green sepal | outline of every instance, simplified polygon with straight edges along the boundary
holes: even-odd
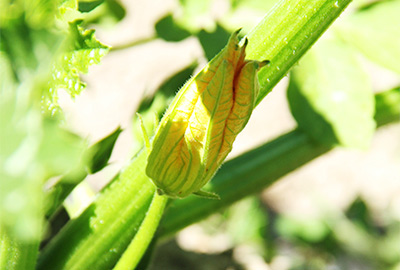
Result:
[[[220,198],[218,194],[208,191],[207,191],[200,189],[202,190],[200,190],[196,192],[192,193],[193,194],[200,197],[208,199],[220,200]]]
[[[149,137],[145,126],[144,123],[143,119],[140,113],[136,113],[137,116],[139,120],[142,133],[143,139],[145,143],[146,148],[148,152],[149,153],[151,149],[151,146]]]

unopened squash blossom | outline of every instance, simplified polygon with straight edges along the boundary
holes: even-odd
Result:
[[[244,127],[248,121],[254,107],[259,88],[257,76],[257,70],[268,62],[249,61],[245,60],[245,50],[247,39],[243,46],[239,46],[237,30],[230,38],[226,46],[207,66],[181,88],[172,102],[160,123],[153,140],[146,169],[147,174],[158,188],[159,193],[174,197],[184,198],[192,193],[204,195],[208,193],[200,190],[214,175],[228,154],[232,149],[232,145],[237,135]]]

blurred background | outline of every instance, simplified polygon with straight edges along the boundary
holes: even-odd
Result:
[[[400,123],[385,126],[377,130],[367,150],[336,148],[279,180],[271,187],[252,197],[239,202],[230,208],[178,233],[175,238],[161,244],[157,249],[152,269],[229,269],[274,270],[297,269],[400,269]],[[276,1],[249,0],[151,0],[117,1],[98,1],[98,5],[92,12],[92,23],[98,39],[112,48],[99,65],[90,67],[89,74],[83,77],[88,88],[72,101],[66,93],[60,93],[60,104],[66,115],[66,122],[72,130],[94,142],[104,137],[120,126],[124,129],[116,144],[108,167],[89,177],[88,182],[98,190],[120,170],[139,148],[141,138],[136,129],[135,114],[146,99],[150,97],[172,77],[177,74],[187,74],[185,78],[194,70],[198,70],[223,47],[231,32],[241,27],[244,34],[257,24],[272,7]],[[275,138],[295,128],[296,124],[290,112],[286,96],[288,78],[284,78],[256,108],[247,126],[237,139],[229,159]],[[362,58],[365,69],[368,73],[376,93],[400,85],[399,75]],[[368,1],[355,1],[342,17],[349,16],[350,12]]]

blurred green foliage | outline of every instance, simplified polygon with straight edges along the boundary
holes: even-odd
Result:
[[[358,196],[344,211],[329,209],[321,210],[318,216],[310,217],[303,217],[299,215],[282,214],[271,209],[260,201],[260,197],[249,197],[236,203],[222,213],[214,215],[200,223],[203,230],[210,237],[222,234],[228,235],[231,242],[228,248],[235,250],[239,246],[249,246],[256,250],[259,257],[272,265],[278,257],[289,270],[305,269],[322,270],[330,267],[340,269],[381,269],[398,269],[400,262],[398,255],[400,251],[399,243],[400,239],[400,223],[392,216],[383,225],[379,220],[383,217],[374,215],[370,207]],[[196,258],[191,254],[192,258],[188,257],[189,262],[185,265],[196,263]],[[159,253],[165,253],[164,247],[161,245]],[[161,256],[157,254],[157,258],[167,261]],[[180,253],[175,247],[175,256]],[[223,254],[215,254],[215,256],[223,256]],[[170,248],[168,243],[165,248]]]
[[[314,139],[319,142],[329,145],[338,145],[367,149],[375,130],[374,115],[374,97],[370,81],[353,52],[342,43],[338,41],[325,39],[318,42],[302,59],[299,64],[292,72],[291,80],[288,90],[288,99],[292,113],[300,127]]]
[[[92,23],[101,24],[104,28],[104,26],[108,26],[113,25],[121,20],[125,17],[126,13],[125,9],[119,0],[84,0],[78,2],[78,10],[83,13],[85,13],[85,24],[94,24]]]
[[[400,11],[400,2],[396,0],[388,1],[372,1],[372,3],[362,6],[359,11],[338,23],[334,30],[338,36],[361,53],[370,60],[383,67],[400,74],[400,64],[398,60],[400,57],[400,18],[398,15]]]
[[[321,39],[307,54],[293,70],[288,91],[288,99],[292,113],[300,128],[317,141],[329,145],[337,145],[364,149],[368,148],[376,126],[373,119],[374,111],[374,104],[372,84],[360,61],[360,54],[377,64],[399,74],[400,68],[399,64],[400,42],[400,16],[400,1],[380,1],[363,5],[352,14],[338,21],[329,31],[330,35]]]
[[[0,36],[0,64],[2,77],[0,87],[0,124],[1,128],[0,139],[1,146],[0,157],[1,168],[0,175],[1,180],[0,197],[0,226],[17,238],[23,241],[36,241],[41,239],[46,206],[44,185],[51,177],[61,177],[68,174],[70,178],[78,177],[84,169],[88,156],[84,154],[88,142],[64,129],[62,112],[58,105],[58,91],[67,91],[72,98],[85,88],[78,75],[86,73],[90,65],[97,63],[108,52],[108,47],[97,41],[92,30],[86,30],[80,26],[81,16],[77,9],[77,1],[60,1],[30,0],[28,1],[2,1],[0,11]]]

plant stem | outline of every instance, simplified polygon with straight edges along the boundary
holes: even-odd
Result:
[[[22,243],[7,233],[4,229],[0,227],[0,269],[15,270],[30,270],[35,268],[39,245],[39,241],[31,243]]]
[[[165,196],[160,196],[155,192],[152,202],[144,220],[135,236],[131,242],[114,268],[116,270],[135,269],[141,258],[145,252],[157,228],[166,204],[169,199]]]
[[[134,40],[130,42],[124,44],[113,46],[111,47],[110,51],[116,51],[130,48],[136,46],[151,42],[156,40],[158,38],[155,36],[150,36],[152,37],[143,38],[138,40]]]
[[[311,1],[307,0],[284,0],[278,3],[273,10],[247,35],[249,42],[246,50],[247,58],[261,61],[264,60],[270,60],[270,64],[268,65],[259,72],[259,76],[261,89],[257,101],[257,105],[287,73],[289,70],[300,58],[318,39],[332,23],[343,11],[352,0],[315,0]]]
[[[66,269],[70,270],[93,269],[110,269],[114,266],[129,243],[139,230],[149,208],[155,191],[154,186],[144,172],[147,155],[143,150],[133,160],[129,166],[118,175],[101,193],[97,198],[78,218],[70,220],[64,227],[49,243],[42,251],[39,258],[37,269]]]
[[[314,159],[329,151],[331,148],[313,142],[306,134],[296,129],[284,135],[225,163],[217,173],[208,187],[210,191],[214,192],[220,196],[221,200],[206,200],[193,196],[180,200],[174,200],[166,211],[165,215],[160,225],[160,237],[168,236],[191,224],[196,222],[218,211],[247,196],[258,192],[274,183],[281,177],[291,172]],[[396,88],[376,95],[376,111],[375,120],[379,126],[391,122],[400,121],[400,88]]]

